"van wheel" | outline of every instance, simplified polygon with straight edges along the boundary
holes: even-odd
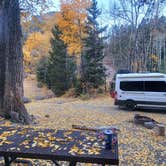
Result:
[[[127,110],[131,111],[135,110],[136,106],[135,102],[131,100],[127,100],[129,101],[126,101],[126,105],[125,105],[127,109]]]

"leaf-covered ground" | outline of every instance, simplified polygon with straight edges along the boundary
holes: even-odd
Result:
[[[154,130],[150,130],[138,125],[133,124],[131,121],[136,113],[140,113],[141,115],[145,115],[155,119],[157,121],[162,123],[166,123],[166,113],[162,112],[154,111],[156,112],[148,111],[137,111],[131,112],[123,110],[120,110],[113,105],[113,100],[109,96],[106,96],[84,101],[78,99],[62,98],[57,98],[34,102],[27,104],[26,106],[30,114],[34,114],[39,122],[39,126],[48,128],[63,129],[71,129],[72,124],[79,125],[84,125],[93,127],[104,126],[117,126],[121,131],[118,136],[119,138],[119,151],[120,165],[124,166],[131,165],[135,165],[159,166],[157,165],[166,166],[166,137],[156,136]]]
[[[113,100],[108,96],[102,96],[95,99],[84,101],[78,99],[68,98],[56,98],[37,101],[34,100],[36,96],[44,96],[50,93],[46,88],[37,88],[36,86],[37,84],[35,79],[26,79],[24,86],[25,86],[25,96],[33,100],[34,101],[26,105],[26,109],[27,107],[29,113],[34,115],[39,123],[38,127],[42,128],[63,129],[71,129],[72,124],[79,125],[84,125],[93,127],[108,126],[116,126],[122,131],[118,134],[119,148],[119,152],[120,166],[166,166],[166,137],[156,136],[154,130],[150,130],[138,125],[133,124],[130,120],[133,120],[134,114],[139,113],[150,117],[161,123],[166,123],[166,113],[162,112],[154,111],[156,112],[148,111],[139,111],[131,112],[119,109],[113,105]],[[54,164],[48,161],[37,160],[33,160],[33,165],[40,166],[49,166]],[[10,125],[12,124],[6,120],[5,125]],[[1,123],[3,119],[0,119],[0,125],[5,123]]]

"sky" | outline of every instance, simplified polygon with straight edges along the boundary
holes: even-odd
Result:
[[[109,28],[106,29],[110,30],[108,29],[111,28],[114,23],[110,16],[110,9],[111,3],[115,2],[117,0],[97,0],[98,4],[98,8],[102,10],[102,14],[99,18],[98,20],[100,25],[103,26],[107,25]],[[59,10],[60,2],[60,0],[54,0],[55,4],[55,7],[51,9],[53,10],[56,11],[54,10]],[[166,9],[164,9],[162,13],[164,16],[165,14]]]
[[[98,7],[103,9],[103,8],[108,10],[109,8],[109,4],[110,4],[112,0],[97,0],[98,4]],[[59,8],[59,6],[60,0],[54,0],[56,10],[60,9]]]
[[[113,0],[97,0],[98,4],[98,8],[102,9],[102,12],[103,14],[100,19],[100,24],[102,25],[106,25],[111,26],[112,24],[112,23],[109,16],[109,10],[111,2],[115,1]],[[54,11],[56,10],[59,10],[60,2],[60,0],[54,0],[54,7],[50,9]]]

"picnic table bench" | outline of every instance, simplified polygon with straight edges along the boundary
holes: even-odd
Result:
[[[23,158],[40,159],[49,160],[53,161],[57,166],[59,161],[68,161],[71,166],[75,166],[77,162],[90,163],[96,163],[104,165],[106,164],[113,165],[119,165],[118,154],[118,145],[117,143],[113,145],[111,150],[105,150],[104,141],[98,138],[96,132],[71,130],[62,130],[44,129],[24,127],[8,126],[0,126],[0,156],[4,156],[5,166],[10,166],[11,163],[18,158]],[[116,138],[117,136],[115,133],[114,135]]]

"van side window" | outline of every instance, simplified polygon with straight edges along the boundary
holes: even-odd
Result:
[[[144,91],[144,82],[142,81],[123,81],[121,82],[120,83],[120,89],[124,91]]]
[[[152,92],[166,92],[166,82],[162,81],[145,81],[145,91]]]

